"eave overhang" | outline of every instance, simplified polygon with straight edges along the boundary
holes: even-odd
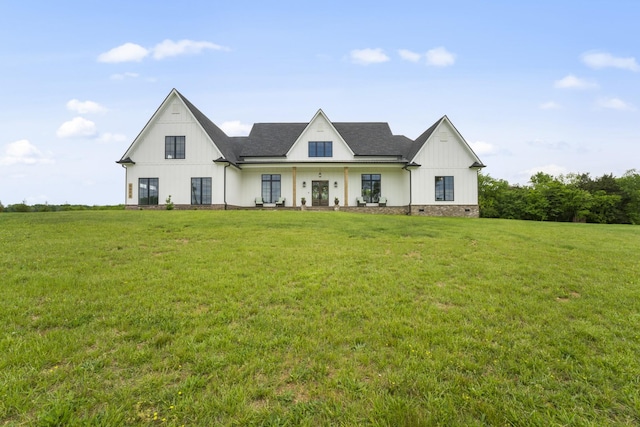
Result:
[[[212,161],[215,163],[226,165],[230,165],[236,167],[237,169],[241,169],[239,165],[223,157],[219,157],[219,158]]]
[[[413,170],[418,168],[422,166],[421,165],[413,161],[407,164],[402,168],[408,170]]]
[[[115,162],[118,164],[125,165],[133,165],[136,163],[129,157],[126,158]]]
[[[251,160],[238,161],[239,164],[248,165],[290,165],[295,166],[296,164],[311,165],[321,165],[323,166],[353,164],[353,165],[364,164],[374,164],[395,165],[404,166],[407,161],[397,160],[364,160],[324,161],[319,161],[289,160],[285,161],[271,160],[267,161]]]

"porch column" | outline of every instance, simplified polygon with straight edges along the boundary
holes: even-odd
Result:
[[[296,195],[297,189],[297,182],[296,184],[297,176],[297,169],[296,167],[292,167],[292,176],[293,184],[292,182],[293,188],[293,197],[292,206],[296,208],[297,193]]]
[[[344,206],[349,206],[348,195],[348,171],[348,167],[344,167]]]

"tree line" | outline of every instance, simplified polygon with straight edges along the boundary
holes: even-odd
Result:
[[[596,178],[591,177],[589,173],[573,173],[557,176],[539,172],[532,176],[528,185],[511,185],[506,180],[496,179],[487,174],[479,173],[479,205],[481,217],[545,221],[580,222],[612,224],[640,224],[640,173],[633,168],[620,177],[615,177],[611,174],[606,174]]]
[[[22,203],[12,204],[4,206],[0,200],[0,212],[47,212],[70,211],[93,210],[124,210],[124,205],[110,205],[106,206],[95,205],[91,206],[87,205],[69,204],[64,204],[58,205],[45,203],[43,204],[28,205],[25,200]]]

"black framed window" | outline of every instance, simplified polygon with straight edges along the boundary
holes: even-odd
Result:
[[[454,176],[435,176],[435,201],[454,201]]]
[[[185,159],[185,136],[165,136],[165,159]]]
[[[262,174],[262,198],[264,203],[275,203],[281,196],[281,174]]]
[[[139,200],[138,205],[158,205],[159,183],[159,178],[139,178],[139,188],[138,192]]]
[[[381,194],[381,174],[362,174],[362,189],[361,194],[363,198],[366,203],[376,203],[379,201]]]
[[[212,197],[212,178],[208,177],[201,178],[191,178],[191,205],[210,205]]]
[[[308,157],[332,157],[332,141],[308,141]]]

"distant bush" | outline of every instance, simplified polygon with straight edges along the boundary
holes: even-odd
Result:
[[[54,205],[46,203],[42,204],[37,204],[30,206],[25,203],[27,202],[22,202],[22,203],[4,206],[0,202],[0,212],[48,212],[71,211],[100,210],[124,210],[125,208],[124,204],[116,205],[95,205],[91,206],[87,205],[72,205],[70,204]]]
[[[48,212],[52,211],[52,207],[47,203],[43,204],[39,204],[33,205],[32,209],[31,210],[35,212]]]
[[[24,202],[22,203],[11,205],[9,205],[7,209],[10,212],[30,212],[31,208]]]

